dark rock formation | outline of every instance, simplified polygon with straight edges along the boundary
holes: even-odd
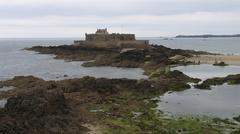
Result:
[[[52,134],[56,133],[70,134],[86,132],[86,130],[78,124],[80,122],[75,122],[70,118],[72,118],[69,114],[70,109],[67,107],[65,98],[63,92],[60,90],[54,90],[37,89],[22,93],[14,97],[9,98],[5,107],[5,108],[0,110],[0,133],[3,134]]]
[[[89,130],[81,126],[87,122],[93,123],[106,118],[112,118],[119,117],[124,118],[128,114],[137,108],[139,108],[145,103],[142,101],[170,90],[182,90],[190,87],[187,83],[188,82],[195,80],[178,71],[173,71],[157,77],[153,80],[140,80],[118,79],[95,78],[91,77],[86,77],[78,79],[73,79],[58,81],[46,81],[30,76],[23,77],[23,76],[12,78],[14,79],[2,82],[2,84],[17,87],[9,94],[9,98],[5,108],[0,109],[0,133],[5,134],[59,134],[57,133],[67,134],[84,133]],[[90,111],[96,111],[98,107],[103,108],[101,113]],[[109,112],[105,112],[106,108]]]
[[[201,84],[195,85],[196,88],[201,89],[211,89],[211,86],[216,85],[221,85],[225,83],[232,84],[240,84],[240,74],[235,74],[237,75],[229,75],[226,77],[219,77],[208,79],[202,82]]]
[[[240,122],[240,116],[236,117],[233,118],[233,119],[239,122]]]
[[[217,66],[227,66],[229,65],[224,62],[218,62],[220,63],[217,62],[212,65]]]
[[[133,49],[126,51],[121,52],[123,51],[121,49],[115,48],[97,48],[84,46],[70,45],[64,45],[62,46],[53,46],[45,47],[37,46],[30,48],[26,49],[29,50],[36,51],[41,53],[44,54],[55,54],[57,58],[69,60],[86,61],[94,61],[92,62],[88,62],[83,64],[83,66],[104,66],[127,67],[141,67],[146,66],[146,63],[157,66],[157,65],[162,64],[178,64],[168,59],[176,55],[181,55],[186,57],[190,57],[194,54],[208,54],[205,52],[200,52],[188,50],[175,49],[171,49],[163,46],[149,46],[148,48],[144,49]]]

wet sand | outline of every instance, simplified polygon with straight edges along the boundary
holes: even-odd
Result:
[[[222,62],[222,61],[226,63],[226,64],[233,65],[240,65],[240,55],[197,55],[199,56],[195,56],[188,59],[186,60],[198,63],[200,61],[201,64],[213,64],[217,61],[218,62]]]

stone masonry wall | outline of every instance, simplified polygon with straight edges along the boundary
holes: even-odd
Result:
[[[136,40],[135,37],[135,35],[133,34],[86,34],[86,41],[131,41]]]

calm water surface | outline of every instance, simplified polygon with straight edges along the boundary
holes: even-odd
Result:
[[[38,45],[47,46],[51,45],[55,45],[71,44],[74,39],[20,39],[22,40],[16,39],[1,39],[0,42],[0,80],[3,80],[13,78],[14,76],[29,75],[33,75],[42,78],[46,80],[59,80],[69,78],[77,78],[85,76],[103,77],[112,78],[126,78],[135,79],[148,78],[143,75],[143,69],[129,69],[125,68],[105,67],[94,67],[86,68],[81,66],[82,62],[66,62],[63,60],[59,60],[53,59],[54,55],[46,55],[38,54],[34,52],[23,50],[24,48]],[[65,74],[69,77],[64,77]]]
[[[174,38],[171,40],[165,40],[162,38],[149,38],[151,43],[156,44],[164,45],[171,48],[186,49],[194,50],[205,51],[216,53],[229,54],[235,54],[239,55],[240,53],[240,38],[199,38]]]
[[[225,66],[227,67],[216,66],[205,64],[200,64],[202,65],[198,65],[180,66],[172,68],[172,70],[178,70],[183,72],[187,75],[194,78],[198,78],[203,80],[214,77],[225,77],[230,74],[240,74],[240,66]]]
[[[4,108],[5,104],[6,106],[7,100],[8,99],[4,99],[0,100],[0,108]]]
[[[203,115],[218,117],[223,118],[231,118],[240,115],[240,85],[228,85],[224,84],[226,85],[212,87],[212,90],[203,90],[192,88],[188,90],[177,92],[167,93],[160,97],[161,102],[159,102],[159,109],[167,113],[174,115],[194,115],[194,116],[198,115],[202,116]],[[221,77],[226,76],[230,74],[240,74],[240,66],[233,66],[221,67],[209,65],[194,65],[190,66],[178,67],[172,69],[174,70],[179,70],[192,77],[204,79],[215,77]]]
[[[238,85],[225,85],[221,86],[217,86],[212,88],[212,90],[201,90],[192,88],[192,89],[181,92],[178,92],[168,93],[161,97],[161,103],[159,103],[159,108],[165,112],[176,115],[202,115],[218,117],[223,118],[228,118],[237,117],[240,113],[240,86]]]

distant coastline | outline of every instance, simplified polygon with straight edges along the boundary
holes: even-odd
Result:
[[[240,34],[228,35],[216,35],[207,34],[203,35],[179,35],[175,37],[178,38],[214,38],[225,37],[229,38],[230,37],[240,37]]]

